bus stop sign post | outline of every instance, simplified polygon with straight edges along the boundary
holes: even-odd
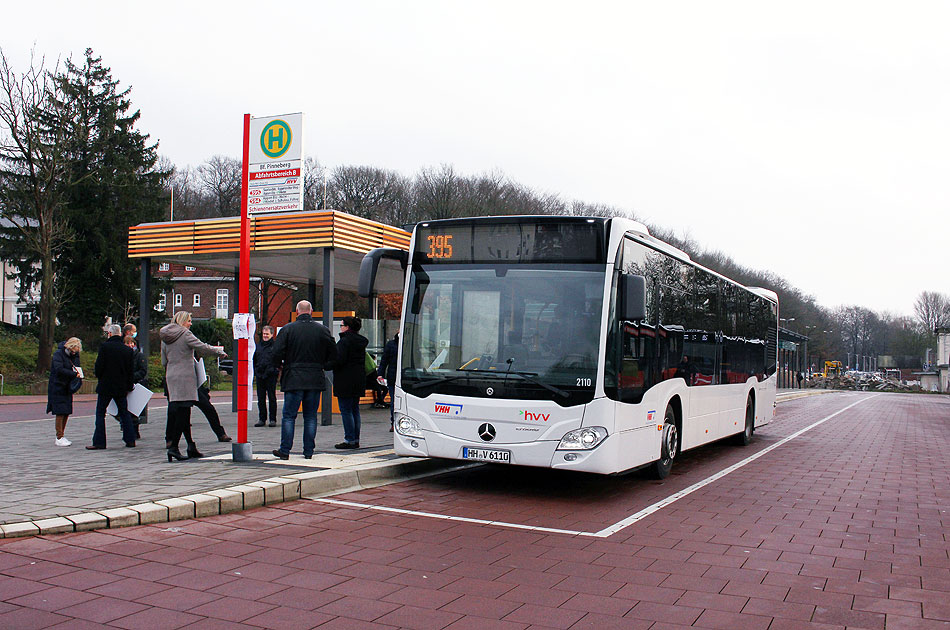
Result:
[[[246,315],[249,311],[249,273],[250,251],[248,204],[249,143],[250,127],[250,114],[245,114],[243,124],[243,146],[241,212],[241,242],[239,272],[238,312]],[[250,367],[248,359],[248,335],[242,335],[238,340],[238,355],[233,376],[238,379],[238,443],[232,443],[232,461],[251,461],[253,457],[252,444],[247,441],[247,423],[250,387],[249,377]]]
[[[238,354],[235,374],[237,379],[238,442],[232,445],[233,461],[250,461],[253,457],[251,445],[247,440],[247,419],[252,397],[252,361],[255,348],[253,339],[255,323],[249,304],[250,264],[249,214],[303,211],[303,171],[302,112],[274,116],[253,118],[248,113],[244,117],[244,130],[241,203],[241,242],[238,278],[238,311],[232,324],[235,338],[238,342]],[[250,141],[252,136],[255,140],[253,146]]]

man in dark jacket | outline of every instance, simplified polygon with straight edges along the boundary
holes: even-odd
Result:
[[[340,339],[336,346],[337,356],[330,366],[334,373],[334,381],[333,386],[334,394],[338,399],[344,430],[344,441],[335,445],[336,449],[354,449],[359,448],[361,421],[359,401],[365,391],[365,358],[368,339],[358,333],[361,327],[361,319],[351,316],[347,316],[342,319]]]
[[[259,420],[254,426],[263,428],[268,418],[267,406],[269,402],[270,411],[269,416],[270,426],[276,426],[276,386],[278,370],[273,363],[273,327],[268,325],[263,327],[261,334],[262,340],[256,348],[253,358],[254,373],[257,385]]]
[[[123,344],[121,328],[117,325],[111,325],[108,330],[110,337],[101,347],[94,368],[94,373],[98,380],[96,391],[98,395],[95,420],[95,427],[92,444],[85,448],[91,450],[106,449],[105,415],[110,400],[114,400],[118,409],[124,444],[128,447],[135,447],[135,428],[127,407],[127,394],[134,388],[133,377],[133,351]]]
[[[311,318],[312,306],[308,301],[301,301],[296,305],[297,320],[282,328],[275,341],[272,358],[274,366],[281,369],[281,388],[284,394],[282,417],[280,447],[272,452],[279,459],[288,459],[293,443],[296,417],[302,402],[304,420],[303,455],[309,459],[314,451],[317,422],[317,412],[320,394],[326,387],[324,371],[325,367],[336,359],[336,347],[329,329]]]
[[[377,373],[379,379],[385,379],[390,398],[391,424],[390,432],[393,432],[394,418],[394,391],[396,378],[399,336],[398,331],[393,339],[386,343],[383,354],[378,366]]]

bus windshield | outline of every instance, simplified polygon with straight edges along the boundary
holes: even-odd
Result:
[[[446,265],[413,265],[407,297],[408,303],[403,340],[402,387],[408,393],[422,397],[435,393],[511,399],[551,399],[565,406],[592,401],[599,353],[598,346],[606,269],[601,265]]]

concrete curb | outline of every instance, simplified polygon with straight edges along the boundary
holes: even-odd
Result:
[[[476,465],[449,460],[410,458],[369,463],[347,468],[289,474],[205,492],[122,507],[64,516],[12,523],[0,524],[0,538],[7,538],[75,532],[160,523],[231,513],[308,497],[319,497],[370,488],[457,470]],[[780,403],[809,396],[831,393],[840,390],[803,390],[777,394],[776,402]]]
[[[406,458],[402,460],[369,463],[347,469],[325,470],[290,474],[206,492],[133,505],[65,516],[13,523],[0,524],[0,538],[7,538],[75,532],[161,523],[230,513],[307,497],[317,497],[379,486],[465,468],[473,464],[463,464],[450,460]]]

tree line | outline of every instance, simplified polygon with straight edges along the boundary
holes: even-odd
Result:
[[[39,343],[37,372],[48,370],[57,321],[66,326],[96,328],[107,314],[127,319],[137,315],[140,264],[127,258],[128,227],[145,222],[237,216],[240,210],[241,164],[237,158],[216,154],[197,166],[177,166],[158,155],[158,145],[136,127],[141,114],[131,106],[131,88],[122,89],[99,57],[87,48],[81,60],[46,65],[45,59],[33,59],[27,71],[16,73],[0,50],[0,257],[14,265],[22,299],[34,284],[42,291],[36,307]],[[337,210],[406,229],[423,220],[471,216],[538,214],[609,217],[622,216],[637,220],[636,214],[625,209],[564,199],[557,195],[536,191],[496,171],[474,175],[461,174],[450,164],[424,168],[412,176],[372,166],[343,165],[330,169],[309,157],[304,164],[304,211]],[[686,251],[696,261],[746,285],[768,287],[778,292],[785,326],[810,338],[808,353],[816,359],[887,354],[918,357],[934,344],[934,328],[950,325],[950,297],[926,291],[917,298],[914,318],[876,312],[857,305],[828,309],[775,273],[745,268],[723,252],[703,249],[696,241],[645,221],[654,235]],[[166,287],[156,285],[154,299]]]

